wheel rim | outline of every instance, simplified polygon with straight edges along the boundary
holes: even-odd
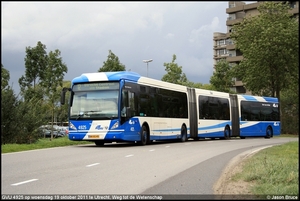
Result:
[[[272,133],[270,128],[268,128],[267,131],[267,137],[271,137],[271,135]]]
[[[145,144],[147,143],[147,132],[146,128],[143,128],[142,137],[142,143]]]
[[[229,133],[230,135],[229,130],[230,129],[226,128],[224,133],[225,137],[224,135],[225,138],[229,138]]]

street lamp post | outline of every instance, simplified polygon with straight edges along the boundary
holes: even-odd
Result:
[[[147,63],[147,78],[148,76],[148,63],[153,61],[153,59],[148,59],[150,60],[143,60],[144,63]]]

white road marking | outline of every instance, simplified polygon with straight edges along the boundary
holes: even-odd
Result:
[[[155,149],[151,149],[153,150],[148,150],[151,151],[155,151]]]
[[[37,180],[39,179],[32,179],[30,180],[29,180],[17,183],[13,184],[10,185],[15,186],[27,183],[32,182]]]
[[[134,155],[126,155],[128,156],[124,156],[127,157],[132,157]]]
[[[86,165],[86,167],[91,167],[99,164],[101,163],[93,163],[95,164]]]

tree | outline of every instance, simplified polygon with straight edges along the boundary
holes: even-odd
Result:
[[[45,71],[47,66],[47,57],[46,46],[39,41],[38,40],[37,46],[32,48],[30,47],[26,47],[26,56],[24,60],[25,60],[25,76],[21,76],[19,80],[19,82],[22,94],[26,91],[25,90],[32,87],[35,88],[36,84],[38,84],[40,80],[43,80],[45,75],[44,74]]]
[[[45,120],[48,114],[51,113],[52,121],[53,123],[55,112],[59,110],[58,104],[60,96],[59,86],[61,89],[63,82],[64,74],[68,71],[66,64],[62,63],[61,52],[58,50],[52,51],[51,50],[47,56],[46,46],[39,41],[36,47],[32,48],[30,47],[26,47],[25,67],[25,74],[19,80],[20,85],[24,100],[24,103],[20,105],[20,111],[24,111],[25,114],[23,115],[24,133],[28,135],[34,130],[30,130],[36,128],[42,124]],[[31,121],[38,117],[38,121]]]
[[[176,56],[177,55],[173,54],[172,62],[170,63],[164,63],[165,69],[165,71],[168,73],[164,75],[161,80],[164,81],[176,84],[182,84],[180,85],[188,84],[192,84],[190,83],[189,83],[185,74],[185,73],[182,72],[182,66],[178,66],[178,65],[176,62],[175,64]]]
[[[9,71],[3,67],[2,63],[1,66],[1,91],[2,91],[9,86],[8,84],[10,77]]]
[[[290,7],[286,4],[279,2],[263,2],[258,7],[259,15],[252,17],[246,18],[239,24],[233,26],[231,36],[236,46],[243,54],[244,58],[240,63],[234,67],[235,76],[240,78],[248,89],[254,94],[258,95],[275,96],[280,100],[280,91],[288,86],[293,82],[298,82],[299,78],[299,72],[298,68],[299,64],[299,22],[289,13]]]
[[[214,88],[214,90],[230,93],[231,92],[230,88],[233,84],[231,72],[231,68],[228,62],[224,59],[221,60],[221,61],[216,64],[215,71],[211,77],[210,79],[210,83]]]
[[[1,144],[11,143],[15,143],[16,141],[16,136],[18,136],[20,132],[19,132],[21,127],[20,123],[22,122],[22,119],[19,111],[18,110],[19,101],[18,101],[17,97],[14,93],[14,92],[10,86],[9,86],[2,90],[1,91]]]
[[[281,92],[281,104],[282,112],[281,117],[282,129],[282,133],[297,134],[298,136],[299,132],[299,87],[298,83],[293,84],[290,88],[286,89]]]
[[[61,52],[57,49],[54,51],[50,51],[47,58],[47,67],[44,72],[42,81],[41,82],[41,86],[45,89],[45,93],[44,95],[48,97],[49,102],[48,103],[50,108],[52,112],[52,126],[53,124],[55,115],[57,114],[60,108],[58,107],[58,103],[60,99],[60,95],[61,89],[63,85],[63,81],[64,75],[68,70],[67,65],[63,63],[61,55]],[[54,135],[51,135],[51,140],[53,136]]]
[[[15,130],[11,129],[15,126],[14,120],[15,116],[15,108],[17,100],[15,95],[14,95],[13,91],[8,84],[10,77],[9,71],[1,64],[1,143],[3,144],[11,142],[14,136],[13,134]]]
[[[98,72],[104,72],[121,71],[125,71],[125,65],[121,64],[118,57],[110,50],[109,49],[109,54],[107,58],[106,62],[103,62],[103,66],[99,68]]]

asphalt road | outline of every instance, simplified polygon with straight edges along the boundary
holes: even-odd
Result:
[[[213,195],[213,186],[230,160],[236,156],[248,152],[252,152],[262,148],[285,143],[291,141],[298,141],[298,138],[283,138],[277,137],[272,139],[256,138],[221,140],[207,140],[180,142],[156,142],[150,145],[142,146],[131,144],[121,143],[107,144],[103,147],[97,147],[93,144],[55,148],[14,153],[2,154],[1,164],[2,176],[1,184],[2,199],[6,199],[6,196],[19,194],[20,196],[35,195],[71,196],[76,195],[83,199],[90,195],[95,199],[99,196],[107,196],[111,199],[126,199],[127,195],[181,195],[183,200],[185,195]],[[159,199],[162,197],[151,197],[151,199]],[[98,199],[105,199],[105,197],[98,197]],[[125,197],[116,197],[123,194]]]

